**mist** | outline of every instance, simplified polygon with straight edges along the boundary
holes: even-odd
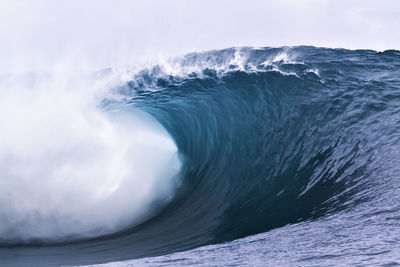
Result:
[[[105,99],[119,99],[118,92],[113,90],[118,80],[108,76],[94,80],[84,75],[71,74],[64,71],[60,73],[10,77],[0,80],[0,243],[21,243],[37,240],[48,242],[94,237],[114,232],[139,223],[150,216],[156,209],[170,200],[179,181],[180,161],[177,148],[173,140],[155,119],[143,112],[128,106],[105,110],[100,103]]]

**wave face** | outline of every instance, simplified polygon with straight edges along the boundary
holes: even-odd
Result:
[[[162,190],[167,189],[168,193],[161,194],[166,201],[156,209],[150,209],[150,199],[146,203],[147,215],[134,224],[132,218],[120,220],[130,222],[100,233],[94,238],[76,233],[80,228],[74,228],[75,238],[50,233],[53,238],[12,242],[12,238],[3,241],[0,256],[11,265],[13,255],[19,254],[18,263],[27,262],[40,265],[96,263],[167,254],[200,246],[228,241],[288,225],[352,211],[365,206],[365,215],[382,207],[394,207],[399,195],[398,177],[400,173],[398,149],[400,137],[400,52],[393,50],[383,51],[331,49],[309,47],[255,48],[243,47],[187,55],[180,58],[141,68],[131,68],[120,73],[118,83],[112,85],[112,90],[118,93],[118,98],[103,97],[100,108],[106,113],[120,108],[139,110],[156,119],[173,139],[179,151],[179,159],[171,171],[162,166],[166,180],[156,179]],[[114,70],[106,70],[95,75],[103,77],[115,76]],[[140,165],[132,164],[137,168],[156,157],[157,153],[150,154]],[[118,203],[124,207],[123,212],[112,214],[114,218],[129,211],[129,205]],[[123,189],[135,193],[135,185],[128,185]],[[124,120],[121,127],[129,127],[129,121]],[[167,177],[175,177],[179,171],[179,182]],[[140,160],[140,156],[135,156],[132,161]],[[103,206],[106,202],[95,205]]]

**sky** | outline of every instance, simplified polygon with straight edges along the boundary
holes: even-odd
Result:
[[[22,71],[58,69],[72,66],[77,69],[98,69],[129,64],[133,65],[152,60],[180,55],[190,52],[224,48],[236,46],[284,46],[307,45],[355,49],[362,48],[378,50],[393,49],[400,49],[400,1],[396,0],[259,0],[236,1],[232,0],[148,0],[144,1],[126,0],[87,0],[83,1],[31,0],[0,0],[0,73]]]

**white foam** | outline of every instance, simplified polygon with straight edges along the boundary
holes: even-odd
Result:
[[[9,78],[0,82],[0,242],[22,242],[37,239],[48,241],[55,241],[98,236],[114,232],[134,224],[139,223],[152,213],[157,207],[170,199],[178,182],[177,176],[181,166],[177,148],[172,139],[156,120],[149,115],[136,110],[123,109],[106,112],[99,108],[100,101],[105,97],[118,96],[109,90],[112,79],[108,78],[92,80],[74,73],[68,76],[64,70],[57,74],[18,78]]]
[[[320,76],[319,71],[319,70],[315,68],[310,68],[312,69],[307,69],[306,72],[313,73],[318,76]]]

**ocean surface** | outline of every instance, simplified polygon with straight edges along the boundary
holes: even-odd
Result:
[[[266,48],[243,47],[189,54],[182,57],[121,70],[117,79],[113,69],[102,70],[90,76],[89,81],[111,77],[118,82],[112,82],[113,98],[104,93],[96,108],[112,115],[110,121],[118,120],[119,113],[138,113],[142,120],[154,120],[165,136],[170,137],[178,151],[172,171],[166,163],[154,183],[158,189],[150,192],[161,196],[143,201],[140,211],[120,220],[141,198],[129,199],[146,190],[134,183],[124,187],[125,198],[109,207],[107,197],[102,203],[93,223],[85,228],[74,227],[87,212],[78,215],[65,208],[56,207],[57,212],[39,212],[32,207],[29,217],[13,208],[3,209],[7,200],[0,197],[0,222],[8,227],[0,228],[0,266],[60,266],[101,264],[105,266],[167,266],[190,265],[199,266],[400,266],[400,51],[347,50],[301,46],[296,47]],[[134,160],[142,160],[141,166],[152,161],[153,155],[141,157],[141,153]],[[140,151],[154,150],[152,141]],[[146,181],[149,170],[137,179]],[[128,118],[119,124],[135,124]],[[39,224],[44,225],[41,232],[35,231]],[[76,215],[65,227],[63,222]],[[11,224],[10,215],[17,219]],[[128,130],[118,125],[121,132]],[[116,221],[108,221],[108,216]]]

